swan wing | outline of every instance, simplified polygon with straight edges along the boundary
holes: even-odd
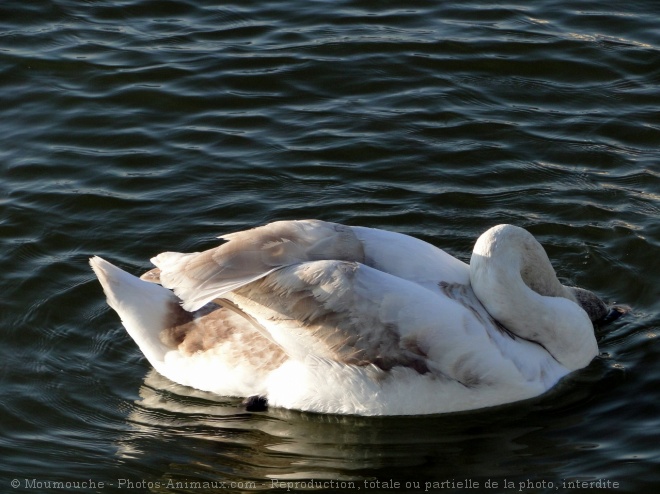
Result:
[[[158,281],[164,286],[173,290],[182,301],[184,309],[191,311],[196,310],[215,298],[265,276],[282,267],[304,262],[320,260],[334,260],[359,262],[406,280],[412,281],[427,287],[435,285],[440,282],[469,284],[469,266],[445,252],[421,240],[398,233],[362,227],[353,227],[316,220],[274,222],[254,229],[221,236],[227,242],[218,247],[202,252],[186,254],[171,252],[162,253],[151,260],[159,270],[146,274],[145,280]]]
[[[371,267],[410,281],[426,286],[436,285],[440,282],[447,283],[469,284],[469,268],[467,264],[457,259],[446,252],[420,239],[396,232],[364,227],[352,227],[352,231],[362,244],[365,255],[364,263]]]
[[[385,371],[397,366],[407,367],[421,374],[429,373],[469,384],[475,382],[473,371],[465,357],[474,358],[475,365],[479,365],[479,353],[488,339],[478,319],[453,299],[443,296],[439,290],[435,293],[417,284],[355,262],[337,261],[316,261],[285,267],[226,295],[233,305],[251,317],[290,357],[302,361],[311,356],[342,364],[362,366],[373,365]]]
[[[228,242],[220,246],[203,252],[186,254],[166,252],[153,258],[152,263],[159,268],[160,283],[174,292],[183,302],[184,310],[195,311],[215,298],[265,276],[282,267],[302,262],[321,259],[333,259],[363,261],[362,246],[349,227],[316,220],[274,222],[257,228],[219,237]]]

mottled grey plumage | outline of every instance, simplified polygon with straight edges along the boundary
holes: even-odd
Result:
[[[167,252],[157,256],[151,260],[161,270],[160,281],[165,287],[172,288],[177,296],[182,299],[185,310],[193,311],[226,292],[258,279],[279,268],[302,262],[317,260],[341,260],[361,262],[365,259],[362,245],[350,228],[342,225],[315,220],[274,222],[254,229],[221,236],[227,242],[221,246],[199,253],[184,254]]]
[[[355,286],[355,276],[360,267],[359,263],[329,261],[322,266],[318,263],[307,263],[301,267],[280,270],[238,289],[227,297],[238,307],[249,313],[254,305],[265,313],[260,317],[274,324],[281,324],[288,331],[292,331],[308,353],[350,365],[374,365],[384,371],[396,366],[410,367],[423,374],[429,371],[425,354],[412,338],[404,339],[395,324],[380,320],[377,311],[365,310],[364,304],[369,302],[355,290],[346,288]],[[381,301],[372,301],[375,305]],[[287,324],[291,320],[294,324]]]

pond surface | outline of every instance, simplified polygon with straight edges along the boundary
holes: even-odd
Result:
[[[650,492],[660,486],[660,116],[660,5],[656,0],[620,1],[513,0],[509,2],[335,1],[34,0],[8,0],[0,5],[0,266],[2,277],[0,368],[0,490],[7,492],[227,492],[316,490],[322,492]],[[192,251],[213,247],[216,236],[276,220],[314,218],[397,231],[422,238],[467,262],[478,234],[497,223],[512,223],[529,229],[545,247],[562,282],[592,289],[609,302],[630,305],[631,313],[598,332],[601,353],[591,364],[539,399],[493,409],[434,417],[376,418],[325,416],[274,409],[261,413],[246,413],[238,399],[219,397],[178,386],[155,374],[108,306],[86,260],[98,254],[136,274],[150,267],[147,259],[163,250]]]

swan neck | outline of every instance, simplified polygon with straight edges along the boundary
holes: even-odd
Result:
[[[470,264],[470,278],[474,292],[489,313],[515,335],[542,345],[556,360],[571,370],[586,366],[597,353],[597,346],[591,322],[585,311],[577,304],[571,292],[560,283],[543,247],[526,230],[509,225],[501,225],[491,229],[482,235],[475,245]]]

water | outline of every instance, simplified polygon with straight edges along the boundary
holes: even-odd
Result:
[[[658,257],[660,250],[660,36],[657,1],[421,2],[312,1],[238,2],[159,0],[10,2],[0,5],[0,269],[2,273],[0,421],[1,489],[16,492],[209,492],[284,491],[282,481],[325,492],[414,492],[577,492],[571,480],[602,481],[579,492],[649,492],[660,485],[660,317]],[[545,397],[496,409],[437,417],[381,418],[335,417],[272,409],[265,413],[246,413],[235,399],[218,397],[177,386],[154,374],[107,305],[86,261],[96,253],[135,273],[149,268],[148,257],[164,250],[192,251],[212,247],[217,235],[275,220],[310,217],[393,230],[418,236],[467,261],[476,236],[495,223],[510,222],[527,228],[544,244],[562,281],[594,290],[607,300],[632,306],[628,316],[599,331],[601,356]]]

